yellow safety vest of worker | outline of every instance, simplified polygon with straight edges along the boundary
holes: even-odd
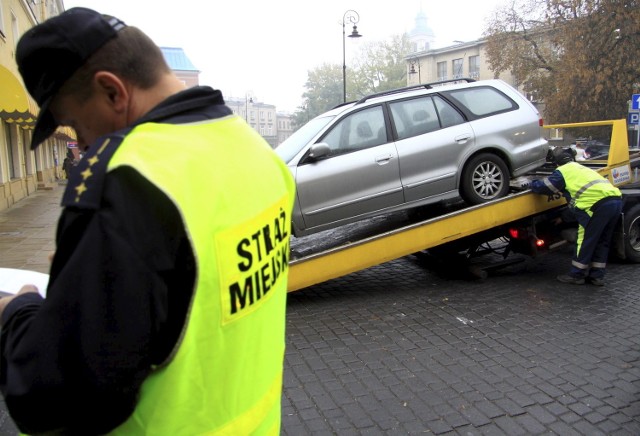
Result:
[[[571,196],[570,206],[584,211],[590,215],[592,214],[591,207],[597,202],[605,197],[616,196],[621,196],[620,190],[614,186],[604,177],[595,171],[575,162],[570,162],[559,167],[558,170],[562,175],[565,182],[565,188]]]
[[[138,126],[126,136],[109,163],[109,171],[121,166],[132,166],[171,198],[182,216],[195,253],[197,264],[196,288],[183,335],[168,362],[155,369],[142,385],[139,401],[133,415],[112,433],[126,435],[184,435],[219,434],[223,435],[278,434],[280,426],[282,378],[285,343],[285,318],[290,226],[295,187],[289,170],[258,134],[237,117],[233,116],[201,123],[178,125],[149,123]]]

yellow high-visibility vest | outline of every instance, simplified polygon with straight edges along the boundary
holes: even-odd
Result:
[[[166,194],[180,211],[195,254],[197,273],[194,295],[181,339],[166,363],[155,369],[142,385],[139,401],[133,415],[112,433],[126,435],[192,435],[207,434],[238,435],[279,434],[283,364],[285,345],[285,312],[291,215],[294,199],[294,182],[287,167],[259,135],[238,117],[232,116],[210,121],[180,125],[149,123],[138,126],[126,136],[108,164],[109,171],[122,166],[131,166]]]
[[[570,206],[577,208],[591,214],[590,207],[603,198],[613,196],[621,196],[620,190],[614,186],[604,177],[595,171],[575,162],[570,162],[559,167],[558,170],[562,175],[565,181],[565,188],[571,196],[571,202]]]

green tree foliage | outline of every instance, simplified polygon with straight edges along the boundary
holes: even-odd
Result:
[[[313,118],[342,102],[343,89],[342,82],[342,66],[329,64],[325,63],[308,72],[308,77],[303,95],[303,104],[297,109],[293,115],[293,123],[296,129],[300,127]]]
[[[365,45],[356,61],[355,79],[352,84],[351,93],[356,99],[369,94],[400,88],[406,86],[406,77],[407,71],[405,58],[410,49],[410,44],[406,34],[393,36],[388,40]]]
[[[347,65],[347,101],[352,101],[373,93],[402,87],[406,85],[406,65],[405,56],[410,51],[410,47],[407,35],[397,35],[386,41],[368,43],[364,45],[355,59],[352,66]],[[310,119],[342,103],[343,99],[342,65],[323,64],[308,72],[308,77],[302,97],[304,102],[293,115],[293,125],[297,128],[303,125]]]
[[[640,0],[513,0],[510,4],[496,12],[486,31],[488,63],[495,74],[506,71],[510,71],[526,91],[544,103],[545,117],[551,123],[577,122],[626,118],[627,103],[632,93],[638,92],[640,77]]]

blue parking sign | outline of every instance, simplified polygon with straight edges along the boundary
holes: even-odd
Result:
[[[632,110],[639,110],[640,108],[640,94],[633,94],[631,100],[631,106]]]
[[[640,124],[640,112],[632,112],[628,114],[628,123],[629,125]]]

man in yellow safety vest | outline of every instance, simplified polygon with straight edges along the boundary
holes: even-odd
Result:
[[[562,194],[565,198],[578,223],[578,234],[575,252],[572,260],[570,272],[556,277],[560,282],[580,285],[586,282],[598,286],[603,286],[606,266],[611,239],[622,208],[621,192],[599,173],[574,161],[574,152],[570,149],[565,149],[558,147],[552,151],[553,160],[558,166],[549,177],[539,180],[534,180],[531,184],[531,189],[534,193],[551,195]]]
[[[0,299],[1,344],[0,387],[9,411],[20,430],[27,433],[158,435],[228,434],[279,434],[285,337],[285,314],[291,214],[294,200],[294,184],[290,172],[265,141],[225,105],[221,92],[205,86],[187,89],[166,65],[161,51],[144,33],[116,18],[83,8],[73,8],[28,30],[17,45],[16,57],[25,85],[41,108],[30,146],[37,147],[62,124],[76,129],[79,147],[86,153],[72,175],[64,195],[46,299],[26,284],[17,295]]]

